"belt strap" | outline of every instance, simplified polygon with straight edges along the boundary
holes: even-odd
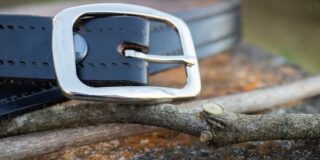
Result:
[[[84,19],[78,24],[77,32],[85,38],[89,47],[88,55],[81,63],[77,65],[79,78],[89,84],[98,86],[102,85],[106,86],[123,85],[148,85],[147,78],[148,73],[153,74],[175,66],[177,66],[172,64],[163,65],[155,64],[149,64],[143,60],[123,58],[118,52],[118,48],[119,44],[123,43],[130,47],[134,47],[139,50],[145,52],[149,50],[148,54],[165,55],[181,55],[181,50],[179,40],[176,32],[165,25],[143,19],[137,17],[125,16],[114,16],[112,17],[102,17],[88,20]],[[2,91],[0,95],[0,116],[16,113],[62,101],[66,99],[55,85],[55,77],[52,62],[51,43],[52,21],[51,17],[22,16],[2,15],[0,20],[0,86]],[[186,12],[177,13],[176,15],[186,21],[192,33],[199,59],[213,54],[218,53],[235,45],[240,40],[239,1],[226,1],[212,6]]]

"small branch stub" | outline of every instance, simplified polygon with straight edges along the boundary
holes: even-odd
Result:
[[[202,105],[202,109],[206,112],[213,115],[220,115],[224,113],[224,109],[220,106],[218,104],[212,103],[206,103]]]
[[[212,119],[208,117],[219,117],[223,115],[224,115],[225,111],[222,107],[215,103],[206,103],[202,105],[203,113],[203,117],[207,122],[209,125],[209,126],[210,130],[203,131],[201,132],[200,137],[200,141],[203,142],[208,142],[212,141],[214,137],[213,136],[213,132],[211,131],[209,131],[213,128],[217,128],[217,126],[221,126],[218,128],[224,128],[220,122],[220,121],[215,122],[214,120],[209,120]],[[211,126],[214,125],[216,126]]]

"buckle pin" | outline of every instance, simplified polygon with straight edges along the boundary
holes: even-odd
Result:
[[[124,55],[125,57],[136,58],[142,59],[150,62],[167,63],[184,63],[189,66],[193,66],[194,65],[197,63],[197,59],[196,57],[188,56],[168,56],[150,55],[146,54],[142,52],[136,51],[137,50],[126,49],[124,53]]]

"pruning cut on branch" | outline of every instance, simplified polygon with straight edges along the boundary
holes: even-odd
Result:
[[[231,112],[226,110],[220,106],[212,103],[207,104],[203,105],[204,112],[201,114],[207,123],[208,127],[209,127],[207,131],[203,131],[200,137],[201,141],[208,142],[215,145],[223,145],[253,141],[278,140],[287,140],[310,139],[320,139],[320,114],[289,114],[267,115],[247,115]]]

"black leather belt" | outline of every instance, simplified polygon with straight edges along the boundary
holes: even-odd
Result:
[[[175,28],[138,14],[133,14],[129,13],[110,13],[106,14],[96,13],[85,14],[75,21],[71,30],[74,34],[74,38],[80,38],[79,42],[74,39],[75,47],[80,47],[79,55],[75,54],[74,64],[76,68],[75,73],[84,85],[92,86],[93,89],[103,86],[111,87],[116,86],[148,86],[148,74],[153,74],[176,66],[179,64],[167,64],[149,63],[145,60],[151,57],[151,61],[161,60],[161,56],[183,57],[181,42],[181,33],[177,33],[180,27]],[[15,113],[23,113],[28,110],[50,105],[67,99],[61,91],[61,87],[66,86],[59,81],[60,87],[57,87],[57,69],[68,70],[68,66],[63,66],[61,61],[70,54],[64,53],[52,53],[61,50],[68,50],[65,45],[68,39],[67,34],[58,30],[61,19],[57,15],[54,24],[51,17],[44,17],[17,15],[0,15],[0,85],[1,89],[0,96],[0,116],[5,116]],[[239,1],[230,0],[218,3],[212,6],[175,14],[187,24],[191,32],[198,59],[232,48],[240,39],[240,13]],[[86,97],[80,93],[66,93],[78,98],[101,100],[100,94]],[[81,7],[69,11],[71,15],[81,9],[102,8],[102,9],[111,5],[101,5]],[[66,85],[73,86],[73,78],[68,79],[68,73],[63,74]],[[141,52],[152,56],[142,58]],[[161,93],[172,91],[160,89]],[[188,58],[184,62],[188,68]],[[110,97],[117,99],[116,93]],[[141,87],[138,94],[142,91],[145,87]],[[66,38],[58,39],[65,34]],[[60,15],[66,15],[68,10]],[[169,62],[179,61],[173,59]],[[174,93],[163,93],[170,95]],[[120,5],[119,10],[123,10]],[[115,92],[119,91],[115,87]]]

